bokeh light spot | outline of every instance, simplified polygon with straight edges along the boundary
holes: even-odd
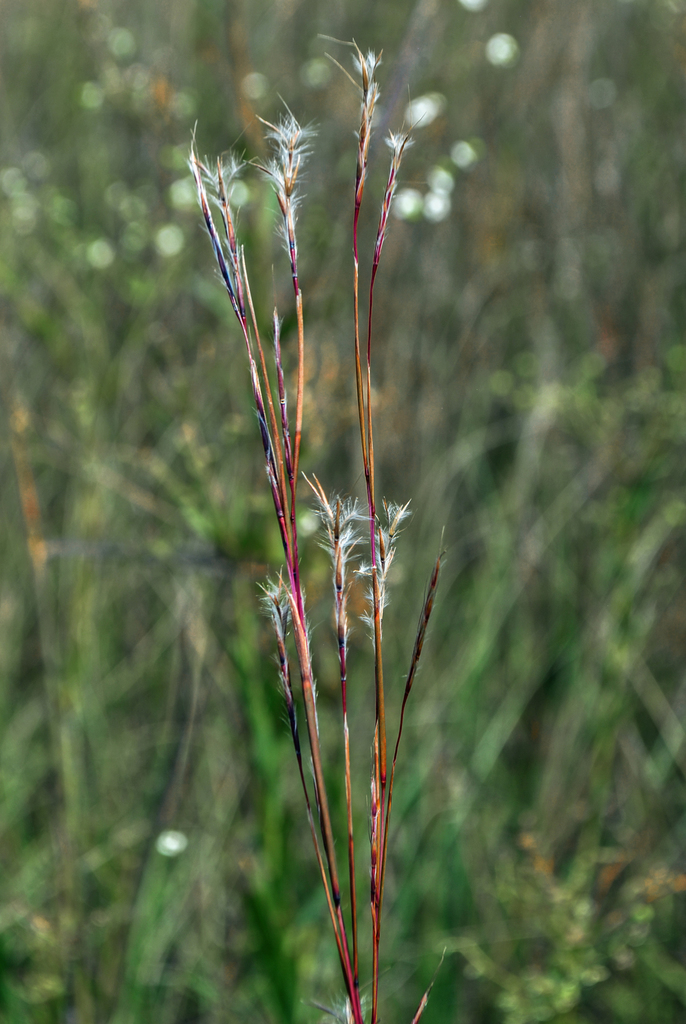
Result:
[[[104,99],[104,94],[103,90],[99,84],[95,82],[85,82],[81,88],[80,101],[82,107],[89,110],[94,110],[98,109],[102,106]]]
[[[436,166],[429,171],[427,178],[428,184],[431,192],[444,195],[449,195],[452,191],[454,187],[454,179],[450,172],[440,166]]]
[[[166,224],[159,229],[155,235],[155,245],[157,250],[160,255],[166,258],[177,256],[183,247],[184,241],[184,237],[182,229],[177,224]]]
[[[486,58],[493,66],[506,67],[513,65],[516,61],[519,55],[519,47],[517,42],[514,37],[506,33],[497,33],[490,38],[486,45]]]
[[[182,210],[186,210],[195,209],[197,202],[197,198],[192,178],[190,177],[177,180],[169,187],[169,201],[174,208]]]
[[[38,210],[38,202],[33,196],[27,193],[21,193],[13,197],[12,208],[12,217],[15,230],[20,234],[26,235],[32,232],[36,225]]]
[[[165,830],[159,834],[156,840],[155,845],[157,852],[166,857],[174,858],[184,852],[188,845],[188,839],[184,833],[174,830]]]
[[[302,82],[309,88],[315,90],[323,89],[329,82],[331,77],[331,65],[328,60],[321,58],[313,58],[305,63],[301,68],[300,75]]]
[[[261,99],[266,95],[268,88],[268,81],[265,75],[258,72],[251,72],[244,77],[241,83],[241,90],[246,98],[252,101]]]
[[[109,241],[103,238],[99,238],[90,243],[86,250],[86,257],[88,261],[95,269],[104,270],[111,266],[115,257],[115,252],[113,247]]]
[[[29,177],[36,181],[41,181],[48,177],[50,170],[50,163],[46,156],[41,152],[37,150],[33,150],[28,153],[22,161],[24,169]]]
[[[446,97],[439,93],[429,93],[412,100],[407,106],[405,112],[405,121],[415,128],[423,128],[432,123],[443,111],[446,105]]]
[[[0,186],[5,194],[10,197],[15,196],[25,191],[26,187],[26,180],[19,168],[13,167],[9,167],[0,172]]]
[[[136,41],[134,35],[129,29],[122,27],[116,27],[110,32],[108,37],[107,44],[110,51],[117,59],[130,59],[134,54],[136,50]]]
[[[444,193],[430,191],[424,198],[423,209],[423,214],[426,219],[435,223],[442,221],[448,216],[451,208],[451,202],[449,196]]]
[[[459,140],[451,146],[450,154],[450,158],[455,165],[462,170],[467,170],[485,157],[486,147],[481,138],[473,138],[469,140]]]
[[[392,208],[393,213],[398,219],[411,221],[416,220],[421,217],[424,201],[422,194],[418,190],[411,188],[406,188],[398,191],[395,196]]]

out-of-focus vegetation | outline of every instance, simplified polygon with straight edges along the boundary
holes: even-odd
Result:
[[[376,442],[380,494],[413,502],[415,517],[400,545],[395,589],[386,617],[388,700],[396,713],[423,584],[444,525],[447,562],[424,667],[413,696],[396,785],[382,981],[386,1020],[409,1020],[443,950],[447,950],[424,1020],[476,1024],[681,1022],[686,1012],[686,588],[686,220],[686,4],[681,0],[325,0],[173,0],[165,4],[64,0],[6,0],[0,36],[0,480],[0,1020],[97,1024],[316,1021],[341,991],[276,679],[269,630],[258,612],[257,583],[280,559],[239,340],[202,234],[185,162],[195,121],[200,154],[235,146],[249,158],[262,155],[258,116],[277,117],[283,98],[302,121],[319,126],[300,222],[300,257],[310,355],[303,468],[342,492],[360,488],[352,366],[350,237],[357,97],[324,51],[347,64],[349,52],[318,33],[385,50],[380,131],[398,125],[411,95],[416,125],[377,289]],[[240,217],[259,315],[266,328],[276,293],[287,347],[294,325],[286,263],[273,234],[275,205],[265,181],[248,174]],[[311,537],[304,550],[330,783],[344,805],[339,734],[325,724],[339,706],[326,560]],[[362,625],[351,649],[351,730],[358,795],[368,784],[372,668]],[[371,174],[382,181],[387,157],[378,145]],[[369,202],[364,229],[372,241],[378,212]],[[367,809],[358,797],[358,834],[364,835]]]

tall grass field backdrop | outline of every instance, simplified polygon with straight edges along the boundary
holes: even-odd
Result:
[[[0,18],[0,1022],[50,1024],[316,1023],[326,1019],[468,1024],[678,1024],[686,1018],[686,545],[685,69],[686,5],[680,0],[250,0],[184,0],[136,5],[124,0],[5,0]]]

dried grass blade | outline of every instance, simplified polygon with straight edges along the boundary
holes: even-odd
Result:
[[[268,373],[255,313],[246,265],[244,250],[241,246],[240,256],[242,275],[245,286],[245,292],[247,297],[256,345],[259,357],[264,389],[267,396],[271,434],[275,451],[275,460],[278,473],[277,476],[281,501],[284,510],[288,511],[288,501],[285,476],[283,451],[281,445]]]
[[[424,994],[411,1024],[417,1024],[422,1016],[424,1011],[426,1008],[430,994],[445,956],[445,951],[444,949],[441,959],[432,979],[430,984]]]
[[[380,873],[380,910],[383,901],[388,833],[391,812],[394,778],[398,752],[403,729],[406,706],[414,681],[420,660],[437,589],[442,561],[442,554],[436,560],[429,581],[419,620],[402,703],[397,737],[394,752],[387,796],[387,802],[383,835],[383,844]]]

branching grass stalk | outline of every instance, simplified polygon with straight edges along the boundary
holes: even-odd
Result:
[[[281,230],[288,257],[294,293],[297,327],[295,430],[291,433],[278,309],[273,311],[273,351],[276,395],[275,399],[255,312],[243,247],[238,244],[231,209],[231,189],[242,166],[233,160],[212,172],[199,160],[193,144],[190,161],[202,211],[221,276],[239,324],[247,352],[252,393],[262,441],[266,469],[286,561],[286,573],[264,587],[264,601],[275,630],[280,678],[311,832],[346,989],[346,1019],[354,1024],[365,1024],[360,994],[358,925],[350,738],[348,722],[348,563],[359,543],[358,522],[364,520],[369,536],[370,567],[364,571],[370,579],[368,620],[374,643],[375,711],[370,797],[370,902],[372,925],[371,1024],[378,1024],[381,921],[393,785],[407,702],[414,683],[435,596],[441,561],[436,560],[421,612],[403,698],[389,781],[387,774],[386,715],[382,655],[383,613],[387,598],[388,574],[407,507],[385,503],[381,521],[376,509],[372,403],[372,335],[374,289],[399,170],[409,134],[390,135],[391,163],[382,203],[369,281],[365,369],[362,365],[360,330],[358,229],[367,172],[373,117],[379,91],[375,76],[381,59],[371,52],[365,55],[352,43],[362,99],[353,212],[353,296],[355,376],[367,511],[361,516],[356,502],[328,497],[317,477],[309,482],[325,532],[324,544],[331,556],[342,709],[351,944],[344,915],[337,858],[319,734],[314,673],[300,573],[296,500],[302,435],[305,349],[303,295],[299,281],[296,227],[300,170],[309,150],[310,130],[301,127],[290,112],[276,124],[264,121],[275,154],[272,160],[255,165],[272,182],[281,214]],[[313,800],[306,779],[287,644],[290,630],[298,663],[311,762]],[[218,206],[223,228],[223,240],[216,229],[210,202]],[[412,1024],[422,1016],[430,987],[421,1002]],[[317,812],[319,829],[314,825],[313,802]]]

